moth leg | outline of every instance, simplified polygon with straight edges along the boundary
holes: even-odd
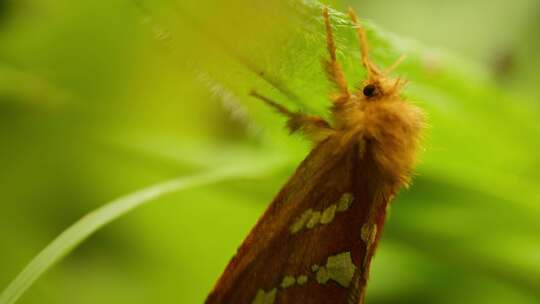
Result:
[[[380,72],[376,66],[370,61],[369,56],[369,46],[367,40],[365,28],[358,22],[358,18],[356,12],[350,7],[348,12],[352,22],[356,30],[358,37],[361,54],[361,58],[362,64],[367,71],[368,75],[368,79],[372,79],[374,75],[375,76],[380,74]]]
[[[322,118],[317,116],[309,115],[291,111],[278,103],[254,91],[250,91],[250,95],[264,102],[268,105],[275,109],[275,110],[288,118],[286,125],[291,134],[294,133],[300,133],[314,143],[319,143],[333,133],[334,131],[328,122]]]
[[[334,106],[343,104],[348,100],[349,96],[348,84],[346,80],[341,66],[337,60],[336,51],[336,47],[329,15],[328,7],[325,6],[323,9],[323,16],[325,24],[326,30],[327,48],[329,55],[329,59],[323,60],[323,62],[327,76],[330,82],[337,88],[338,92],[335,96],[332,96],[332,101]]]

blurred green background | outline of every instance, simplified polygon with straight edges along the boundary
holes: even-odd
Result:
[[[246,94],[253,88],[294,108],[326,116],[328,88],[319,63],[324,53],[324,34],[318,1],[271,1],[224,0],[88,1],[0,0],[0,289],[7,285],[26,264],[57,235],[87,213],[120,196],[168,179],[249,163],[268,164],[256,178],[246,176],[169,195],[131,213],[98,232],[43,277],[30,290],[19,303],[201,303],[245,235],[309,149],[309,144],[283,130],[283,119]],[[412,188],[401,193],[393,206],[380,249],[374,261],[367,303],[540,303],[540,89],[540,39],[540,1],[469,0],[441,1],[342,0],[329,3],[342,13],[352,5],[366,22],[375,60],[384,66],[405,52],[409,59],[395,72],[412,81],[404,94],[427,111],[430,125],[418,173]],[[334,13],[340,59],[352,84],[358,83],[362,76],[354,34],[342,15]]]

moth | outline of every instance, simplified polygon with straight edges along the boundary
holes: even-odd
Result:
[[[387,207],[400,188],[409,186],[424,123],[424,115],[420,109],[402,99],[401,90],[406,81],[388,76],[401,62],[402,58],[385,70],[381,70],[370,60],[365,29],[360,24],[354,11],[349,8],[349,15],[358,37],[362,64],[368,73],[360,89],[350,90],[336,55],[336,47],[328,10],[325,6],[323,13],[329,58],[323,61],[326,74],[335,91],[331,96],[331,123],[320,117],[293,112],[276,102],[253,91],[251,95],[263,101],[288,118],[287,127],[292,132],[299,132],[314,143],[314,147],[273,201],[244,241],[207,298],[206,304],[229,303],[241,304],[306,303],[363,303],[371,260],[375,252],[385,220]]]

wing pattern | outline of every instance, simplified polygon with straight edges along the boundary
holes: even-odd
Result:
[[[344,144],[342,134],[337,133],[318,145],[303,162],[260,219],[229,264],[213,291],[205,302],[209,304],[221,303],[258,304],[291,303],[358,303],[363,296],[358,291],[366,282],[370,258],[373,253],[383,222],[387,198],[381,194],[376,171],[368,149],[363,149],[359,144],[359,137]],[[370,219],[370,214],[377,214],[375,219]],[[374,213],[372,208],[379,208]]]

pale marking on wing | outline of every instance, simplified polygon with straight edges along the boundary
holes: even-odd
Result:
[[[329,224],[334,218],[337,206],[335,203],[324,210],[322,213],[320,221],[321,224]]]
[[[258,290],[256,295],[251,304],[274,304],[276,297],[277,293],[277,289],[275,288],[266,293],[262,288]]]
[[[316,273],[316,279],[319,284],[326,284],[329,280],[333,280],[343,287],[348,288],[353,278],[356,268],[352,260],[350,252],[344,252],[327,258],[326,266],[320,266],[316,267],[312,266],[312,270]]]
[[[351,257],[351,252],[348,251],[328,257],[325,266],[320,266],[315,264],[311,266],[311,270],[315,273],[315,278],[318,284],[326,284],[330,280],[334,281],[343,287],[348,288],[350,285],[356,269]],[[263,289],[259,289],[251,304],[273,304],[276,298],[277,292],[277,288],[274,288],[267,293]],[[309,279],[308,275],[300,275],[296,277],[291,275],[286,275],[282,280],[280,284],[280,289],[286,289],[296,285],[300,286],[306,284]]]
[[[369,221],[369,222],[364,224],[361,229],[361,238],[364,242],[366,244],[366,248],[367,252],[363,260],[362,265],[365,267],[369,261],[369,255],[368,253],[370,252],[371,248],[375,242],[377,233],[377,229],[378,229],[376,224]]]
[[[295,277],[291,276],[285,276],[282,281],[281,284],[281,288],[287,288],[295,284],[296,282],[296,281]]]
[[[302,229],[303,229],[306,224],[310,219],[312,215],[313,211],[312,209],[309,209],[305,211],[291,227],[290,230],[293,235]]]
[[[291,234],[295,234],[304,229],[310,229],[315,228],[318,224],[325,225],[331,223],[334,219],[337,212],[343,212],[349,209],[354,199],[352,194],[347,192],[343,194],[337,203],[329,206],[325,210],[316,211],[310,208],[305,211],[302,215],[298,217],[296,221],[291,225],[290,230]]]
[[[308,276],[306,275],[302,275],[298,276],[296,280],[298,285],[302,285],[306,283],[307,283],[308,279]]]
[[[354,199],[353,195],[352,194],[347,192],[342,195],[337,205],[337,211],[342,212],[347,210],[351,205]]]
[[[318,283],[322,284],[326,284],[329,279],[330,279],[327,269],[324,266],[320,268],[319,269],[316,274],[316,279]]]
[[[285,289],[291,287],[295,285],[304,285],[308,280],[308,276],[306,275],[300,275],[296,277],[290,275],[286,275],[282,280],[280,284],[280,288]]]
[[[376,236],[377,232],[377,225],[372,223],[367,223],[362,226],[361,231],[361,237],[364,242],[368,247],[372,245],[375,241]]]
[[[307,223],[306,226],[307,229],[311,229],[315,227],[315,226],[319,224],[321,216],[321,212],[319,211],[314,211],[311,216],[311,217]]]

